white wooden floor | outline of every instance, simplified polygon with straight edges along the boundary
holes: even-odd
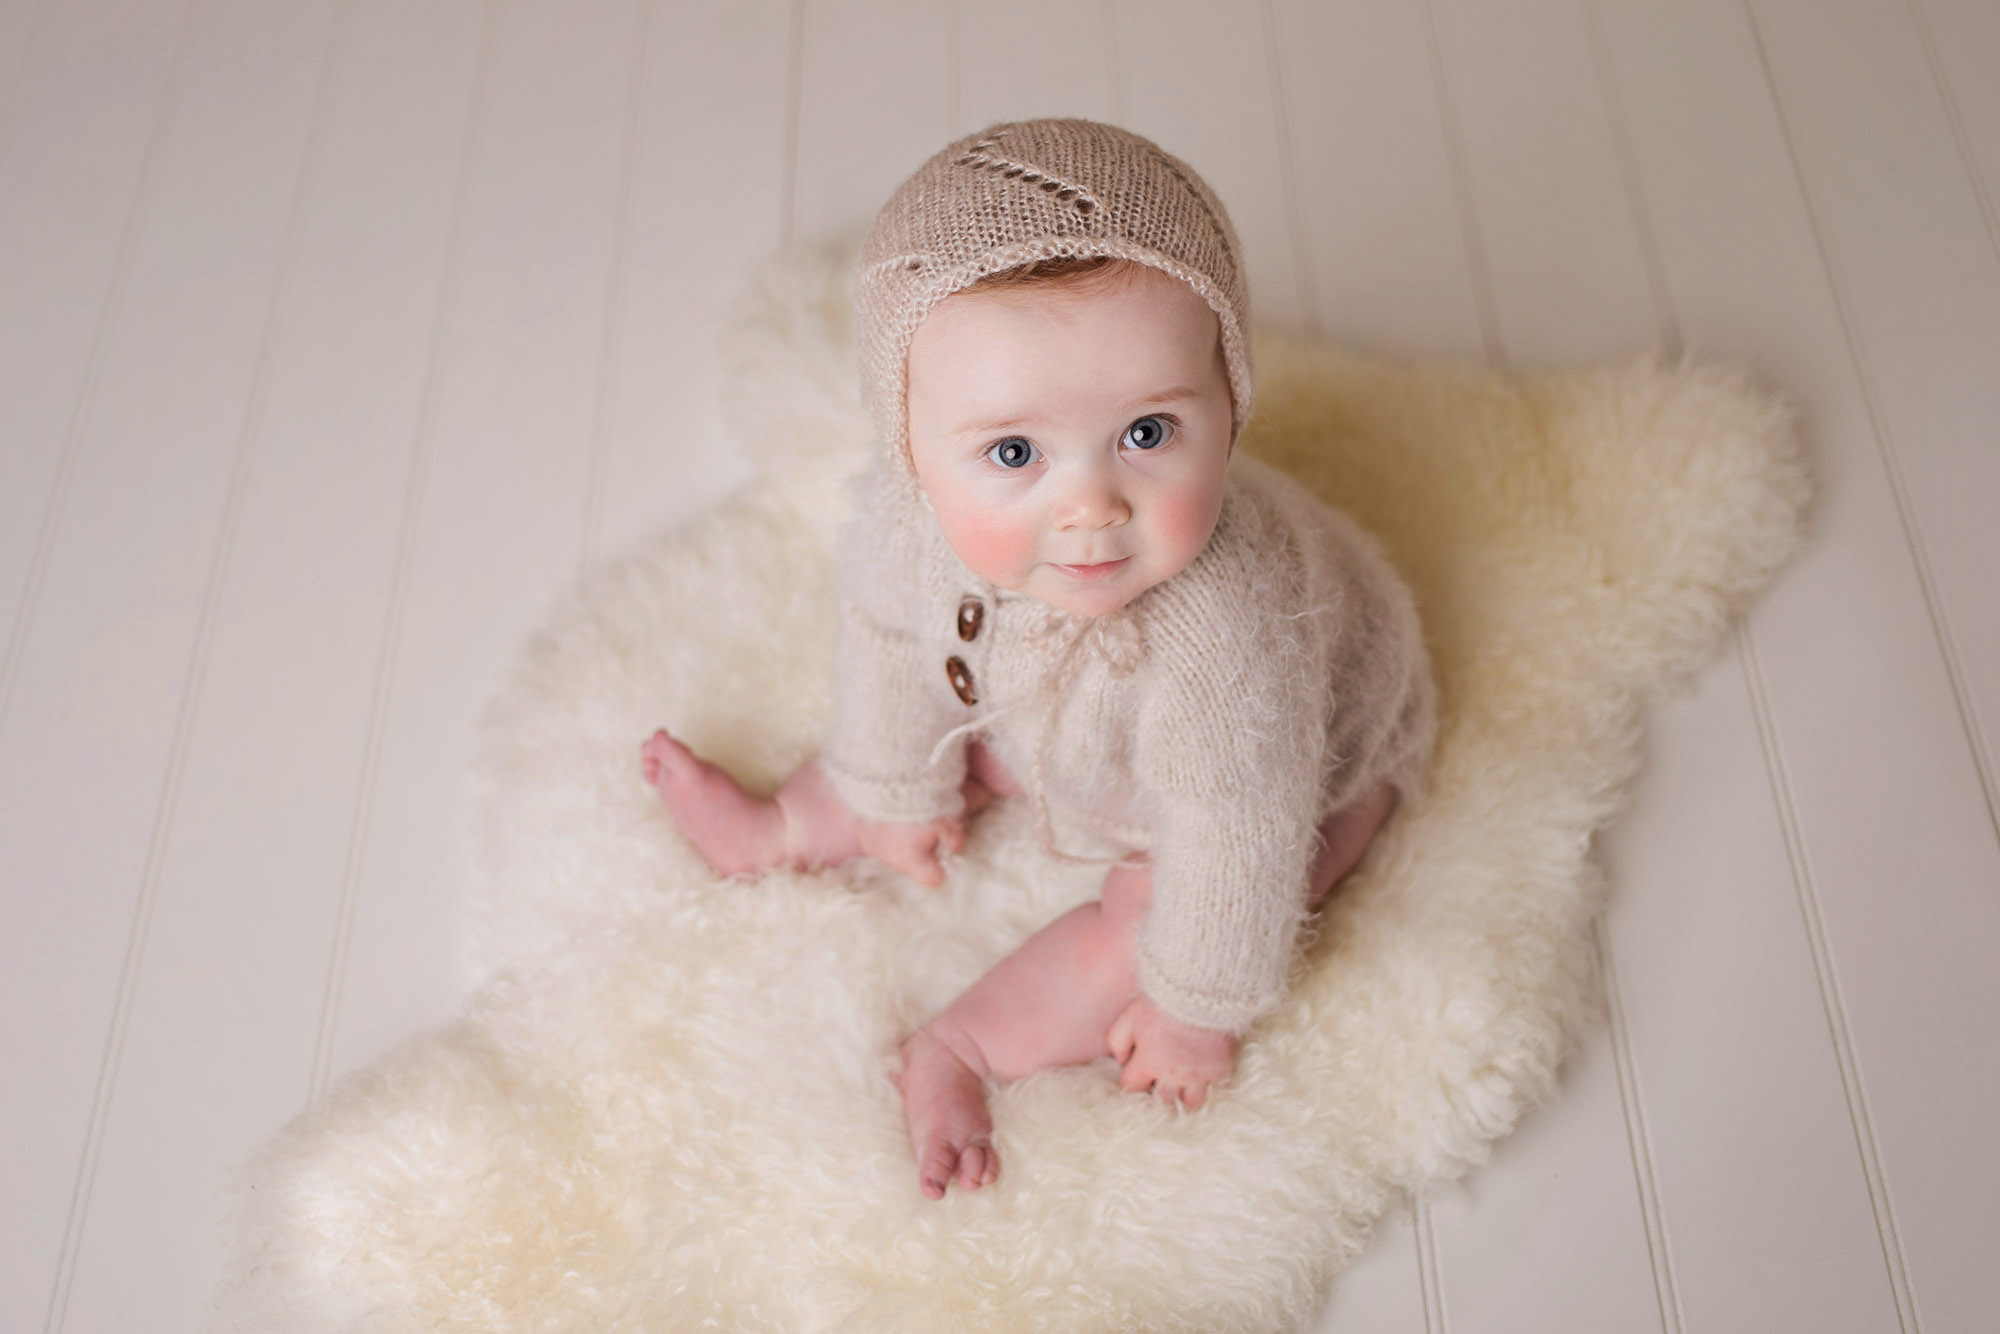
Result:
[[[712,321],[752,259],[784,242],[857,230],[900,178],[951,136],[1006,117],[1074,113],[1124,122],[1194,163],[1221,191],[1246,244],[1258,319],[1404,358],[1480,358],[1515,369],[1595,363],[1659,342],[1742,359],[1799,400],[1820,483],[1810,545],[1687,699],[1660,710],[1633,810],[1602,842],[1616,892],[1601,938],[1614,1023],[1572,1066],[1562,1099],[1524,1125],[1463,1189],[1384,1226],[1372,1255],[1338,1284],[1317,1329],[1370,1331],[1988,1331],[2000,1326],[2000,843],[1994,754],[2000,747],[2000,6],[1989,0],[1029,0],[974,8],[936,0],[0,0],[0,1203],[0,1330],[192,1329],[218,1269],[218,1175],[344,1072],[456,1009],[467,734],[504,661],[583,561],[710,504],[749,474],[716,421]]]

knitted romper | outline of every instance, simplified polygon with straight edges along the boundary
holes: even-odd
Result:
[[[839,796],[865,819],[912,822],[962,813],[967,741],[976,733],[1042,807],[1044,839],[1065,825],[1152,857],[1153,898],[1137,944],[1139,986],[1163,1011],[1190,1024],[1240,1033],[1283,999],[1321,819],[1386,779],[1408,804],[1421,799],[1435,730],[1435,693],[1413,600],[1372,537],[1283,474],[1238,452],[1229,463],[1220,517],[1208,545],[1188,567],[1108,616],[1078,617],[983,581],[958,560],[908,473],[884,463],[864,474],[843,536],[834,715],[820,764]]]

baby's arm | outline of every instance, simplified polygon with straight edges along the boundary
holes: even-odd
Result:
[[[1234,1035],[1225,1030],[1200,1027],[1175,1018],[1142,994],[1130,1003],[1108,1031],[1108,1046],[1124,1068],[1123,1087],[1138,1091],[1153,1090],[1170,1103],[1177,1100],[1192,1108],[1202,1105],[1209,1086],[1225,1078],[1232,1072],[1236,1046]],[[1398,802],[1398,791],[1389,781],[1378,781],[1360,796],[1325,817],[1318,830],[1318,851],[1308,872],[1306,902],[1312,912],[1364,855],[1375,834]]]
[[[1207,1086],[1232,1070],[1238,1035],[1282,1000],[1301,920],[1317,805],[1326,714],[1314,695],[1293,685],[1302,675],[1285,650],[1243,634],[1248,652],[1223,667],[1194,655],[1180,662],[1161,662],[1146,684],[1134,749],[1134,772],[1152,809],[1152,896],[1138,933],[1134,955],[1139,994],[1106,1035],[1124,1067],[1126,1087],[1154,1087],[1193,1107],[1205,1099]]]
[[[833,712],[820,766],[833,790],[855,817],[862,850],[925,884],[942,883],[942,859],[963,847],[965,740],[957,737],[932,760],[933,747],[963,719],[951,710],[964,711],[943,688],[943,659],[927,651],[908,618],[922,605],[920,571],[924,553],[921,534],[894,490],[895,481],[879,467],[861,482],[856,511],[842,531],[840,546],[839,624],[835,650]]]

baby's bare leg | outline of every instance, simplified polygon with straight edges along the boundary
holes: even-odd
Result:
[[[772,800],[759,799],[745,790],[727,771],[701,758],[662,729],[642,746],[642,771],[672,812],[678,826],[715,870],[724,875],[743,874],[781,865],[808,866],[839,862],[860,852],[853,819],[828,785],[816,762],[809,762],[793,774]]]
[[[815,759],[800,767],[769,801],[750,795],[727,771],[694,755],[686,745],[661,729],[641,747],[642,772],[667,804],[679,826],[715,870],[725,875],[749,873],[775,866],[808,868],[839,864],[861,853],[857,818],[837,796]],[[991,764],[982,754],[978,765],[971,766],[964,788],[968,816],[992,800],[994,793],[979,778],[980,769]]]
[[[722,767],[704,760],[662,728],[640,746],[640,770],[672,812],[680,830],[717,871],[729,877],[777,866],[835,866],[860,853],[860,821],[838,795],[815,759],[802,764],[769,801],[751,795]],[[966,817],[1018,789],[982,745],[975,741],[966,758]]]
[[[1398,803],[1398,791],[1385,781],[1326,817],[1320,828],[1321,846],[1309,872],[1308,906],[1315,910],[1320,907],[1333,888],[1362,857],[1380,827]]]
[[[984,1080],[1012,1080],[1040,1068],[1087,1063],[1106,1054],[1106,1030],[1137,990],[1133,940],[1151,894],[1150,866],[1142,860],[1118,865],[1107,875],[1102,898],[1061,916],[1000,962],[904,1045],[900,1086],[923,1191],[939,1199],[954,1178],[962,1189],[977,1189],[996,1178],[999,1162],[990,1142],[991,1122],[984,1099]]]
[[[1151,862],[1140,855],[1114,866],[1104,880],[1100,900],[1071,910],[1042,929],[982,977],[931,1023],[935,1035],[982,1075],[1005,1081],[1045,1067],[1089,1062],[1105,1054],[1105,1031],[1136,992],[1135,937],[1151,901]],[[1315,908],[1360,858],[1396,801],[1395,789],[1385,784],[1327,817],[1321,828],[1322,849],[1310,869],[1308,902]]]
[[[998,1168],[984,1096],[984,1080],[1012,1080],[1040,1068],[1087,1063],[1107,1054],[1107,1030],[1137,993],[1135,945],[1151,896],[1151,863],[1140,857],[1120,864],[1107,874],[1100,900],[1066,912],[1001,961],[903,1046],[904,1069],[899,1081],[924,1193],[938,1199],[955,1178],[962,1189],[975,1189],[996,1179]],[[1384,784],[1327,817],[1320,829],[1322,846],[1309,872],[1308,901],[1315,909],[1362,855],[1397,800],[1394,789]]]

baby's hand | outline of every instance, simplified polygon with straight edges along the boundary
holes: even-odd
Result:
[[[911,823],[860,821],[856,830],[863,852],[897,869],[920,883],[933,887],[941,886],[944,873],[942,857],[962,851],[965,840],[964,821],[955,817],[941,817],[930,821]]]
[[[1106,1034],[1110,1052],[1124,1068],[1120,1086],[1133,1092],[1151,1090],[1170,1105],[1177,1101],[1191,1109],[1203,1106],[1211,1085],[1221,1082],[1233,1072],[1238,1041],[1231,1033],[1189,1025],[1168,1015],[1142,994],[1127,1005]]]

